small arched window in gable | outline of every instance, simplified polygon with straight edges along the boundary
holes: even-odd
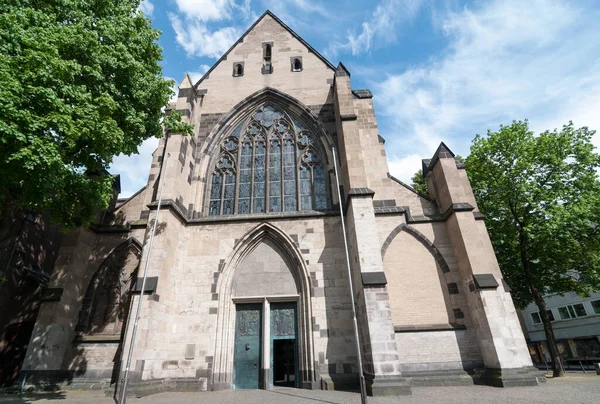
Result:
[[[315,142],[315,136],[298,121],[272,106],[265,105],[254,112],[249,119],[239,124],[231,134],[221,143],[221,153],[213,171],[209,196],[209,215],[244,214],[274,212],[287,212],[303,210],[326,210],[329,206],[326,166],[318,151]]]
[[[263,49],[263,65],[261,70],[262,74],[271,74],[273,73],[272,58],[272,46],[273,46],[271,42],[267,43],[263,43],[262,45]]]
[[[300,57],[293,57],[291,63],[292,67],[292,71],[297,72],[302,71],[302,61]]]
[[[234,63],[233,71],[233,75],[234,77],[238,77],[243,76],[244,72],[244,67],[243,62],[237,62],[239,63]]]

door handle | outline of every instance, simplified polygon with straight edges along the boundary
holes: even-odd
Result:
[[[249,343],[246,343],[245,346],[245,350],[248,351],[250,350],[250,346]]]

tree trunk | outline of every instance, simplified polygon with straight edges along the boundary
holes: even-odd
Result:
[[[545,302],[542,296],[536,286],[535,278],[530,270],[529,261],[527,254],[527,238],[522,226],[520,226],[519,231],[520,253],[522,266],[525,274],[530,291],[535,302],[539,309],[539,313],[544,327],[548,348],[552,362],[553,377],[564,377],[565,374],[561,364],[558,349],[554,335],[551,321],[548,315]]]
[[[535,303],[539,309],[539,313],[544,327],[544,331],[546,336],[548,348],[552,362],[553,377],[564,377],[565,375],[563,368],[560,362],[560,357],[553,330],[550,318],[548,315],[545,302],[540,293],[533,287],[531,288]]]

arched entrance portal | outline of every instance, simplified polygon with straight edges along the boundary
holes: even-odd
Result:
[[[225,267],[219,287],[220,296],[215,364],[214,384],[216,388],[232,388],[237,389],[260,388],[267,389],[276,386],[307,387],[316,381],[312,364],[312,339],[310,329],[310,285],[306,270],[291,239],[274,226],[265,223],[259,226],[239,241],[237,246]]]

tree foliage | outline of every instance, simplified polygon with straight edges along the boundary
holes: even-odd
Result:
[[[131,156],[145,139],[162,135],[163,123],[177,132],[189,133],[190,129],[176,114],[164,119],[161,110],[167,105],[171,94],[172,81],[163,79],[161,65],[162,51],[157,41],[160,34],[137,9],[140,1],[90,0],[4,0],[0,5],[0,126],[0,219],[5,221],[17,209],[34,210],[48,212],[55,223],[66,226],[89,222],[97,208],[105,208],[110,200],[113,179],[106,171],[114,156],[123,153]]]
[[[487,138],[477,135],[471,147],[471,153],[467,159],[467,169],[480,210],[485,214],[487,227],[503,273],[511,288],[515,303],[522,308],[534,301],[533,289],[543,294],[574,292],[585,294],[600,287],[600,229],[597,225],[600,221],[600,188],[597,176],[600,159],[591,141],[594,132],[585,127],[576,130],[571,122],[561,130],[548,131],[536,136],[528,129],[528,121],[500,127],[499,132],[488,132]]]
[[[411,180],[411,184],[412,188],[416,190],[418,192],[423,195],[429,195],[427,186],[426,181],[423,175],[422,169],[420,169],[412,176]]]
[[[544,296],[551,293],[562,294],[573,291],[582,295],[600,289],[600,185],[597,174],[600,164],[600,157],[596,152],[591,140],[595,132],[585,127],[576,129],[571,122],[560,130],[547,131],[536,136],[529,128],[527,121],[515,121],[509,126],[501,126],[498,132],[489,131],[486,137],[477,135],[472,143],[471,152],[467,159],[463,159],[480,210],[485,216],[485,222],[503,275],[511,288],[514,301],[517,307],[523,308],[533,302],[538,306],[547,339],[555,377],[564,374],[559,364],[559,355],[550,319],[546,310]],[[414,188],[423,189],[425,182],[420,169],[412,179]]]

